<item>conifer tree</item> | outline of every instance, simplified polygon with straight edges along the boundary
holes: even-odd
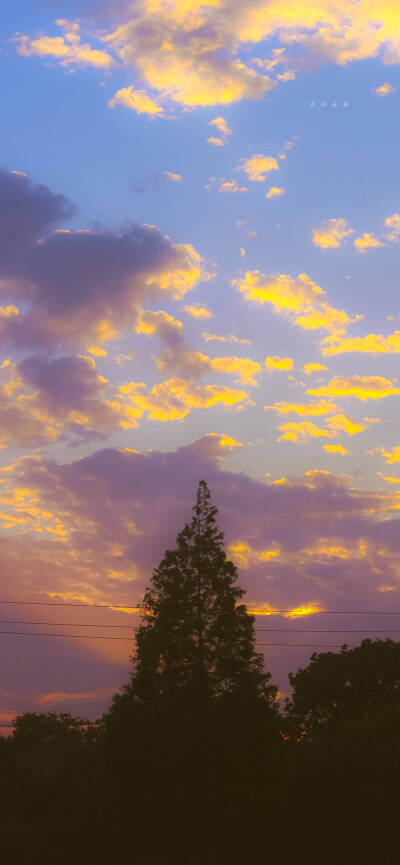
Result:
[[[263,656],[255,651],[254,617],[248,614],[245,605],[240,603],[245,591],[237,584],[237,569],[224,552],[223,534],[216,525],[217,508],[212,505],[210,493],[205,481],[200,481],[192,519],[178,535],[175,548],[167,551],[158,567],[154,570],[150,587],[146,590],[141,608],[141,623],[136,634],[136,648],[132,658],[134,669],[128,690],[144,701],[162,697],[200,700],[236,696],[246,699],[257,697],[268,703],[274,703],[277,688],[267,684],[271,676],[263,669]]]

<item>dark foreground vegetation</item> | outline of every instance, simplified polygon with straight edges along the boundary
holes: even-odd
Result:
[[[201,482],[192,522],[179,534],[176,549],[166,553],[145,596],[130,682],[116,695],[108,713],[94,725],[66,714],[27,714],[16,718],[12,737],[0,740],[0,842],[2,861],[10,865],[255,865],[282,863],[396,865],[400,860],[399,822],[400,750],[400,642],[366,640],[358,648],[313,655],[307,668],[290,677],[294,695],[280,714],[275,690],[263,668],[263,658],[255,651],[253,621],[243,606],[235,566],[226,559],[206,485]]]

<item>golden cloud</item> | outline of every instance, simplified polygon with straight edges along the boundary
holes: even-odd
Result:
[[[400,393],[400,388],[395,386],[393,382],[386,378],[378,376],[363,376],[355,375],[349,378],[334,376],[328,384],[317,388],[307,390],[308,394],[316,396],[341,397],[352,397],[365,401],[371,399],[379,399]]]
[[[343,431],[350,435],[354,435],[364,431],[367,427],[344,414],[338,414],[327,419],[327,423],[331,430],[338,432]]]
[[[309,375],[316,371],[323,371],[328,369],[326,366],[317,362],[309,362],[304,364],[303,370],[306,375]]]
[[[325,444],[324,446],[323,444],[323,449],[329,453],[339,454],[340,455],[348,455],[350,452],[345,448],[342,445],[338,444],[333,445],[331,444]]]
[[[109,107],[113,108],[117,105],[121,105],[125,107],[129,108],[139,114],[146,114],[150,116],[163,115],[163,108],[155,102],[144,90],[135,90],[132,86],[119,89],[109,101]]]
[[[354,240],[354,244],[358,251],[363,252],[367,249],[374,248],[382,247],[385,245],[371,233],[365,233]]]
[[[88,43],[81,43],[79,31],[80,27],[78,20],[71,22],[64,19],[58,19],[56,23],[64,32],[62,36],[51,37],[43,35],[32,39],[23,35],[17,35],[14,39],[17,45],[18,53],[24,56],[30,56],[34,55],[45,58],[50,57],[59,61],[62,66],[67,67],[75,65],[80,67],[89,66],[99,69],[108,70],[116,63],[110,54],[103,50],[95,49]]]
[[[392,464],[400,461],[400,446],[393,446],[391,451],[387,451],[384,447],[377,448],[377,453],[378,451],[383,457],[384,455],[386,464]]]
[[[385,226],[390,229],[390,233],[386,235],[386,239],[392,242],[397,243],[400,238],[400,213],[396,213],[391,216],[385,219]]]
[[[292,413],[301,416],[318,416],[328,414],[332,414],[341,410],[333,401],[323,400],[319,401],[306,404],[282,402],[278,402],[273,405],[268,405],[264,406],[264,409],[269,410],[273,410],[278,414],[284,415]]]
[[[268,370],[278,370],[289,371],[293,369],[293,359],[286,357],[272,356],[268,356],[265,360],[265,365]]]
[[[265,156],[262,154],[255,154],[248,159],[240,159],[236,169],[244,172],[250,181],[255,182],[266,182],[267,173],[273,170],[279,171],[279,165],[275,157]]]
[[[286,315],[292,320],[294,324],[306,330],[319,329],[324,329],[338,335],[346,333],[348,325],[362,317],[358,315],[351,317],[343,310],[338,310],[332,307],[327,301],[325,292],[305,274],[299,274],[297,280],[286,274],[267,275],[256,271],[247,271],[243,279],[232,281],[247,300],[261,304],[267,303],[271,304],[275,312]]]
[[[288,422],[278,427],[281,434],[277,440],[278,442],[287,441],[306,441],[312,438],[333,438],[336,436],[336,432],[319,428],[313,423],[309,421],[301,421],[299,422]]]
[[[204,305],[198,303],[194,303],[184,307],[185,312],[194,318],[199,319],[208,319],[212,317],[213,313]]]
[[[348,228],[346,219],[342,218],[332,218],[327,221],[320,227],[312,230],[312,240],[314,245],[324,249],[329,248],[338,248],[341,246],[343,239],[349,236],[354,230]]]
[[[126,14],[114,30],[98,37],[101,47],[98,51],[88,43],[80,43],[77,23],[59,22],[65,31],[62,37],[40,36],[35,39],[19,35],[14,38],[21,53],[52,57],[65,65],[73,63],[108,69],[114,61],[110,52],[150,88],[158,92],[162,100],[174,102],[186,107],[226,104],[246,98],[258,99],[282,82],[293,79],[295,72],[290,68],[276,74],[275,80],[265,73],[274,71],[277,64],[290,62],[287,53],[292,46],[314,56],[318,55],[340,65],[381,55],[385,64],[398,63],[400,54],[400,11],[396,0],[362,0],[349,4],[348,0],[310,0],[285,7],[280,0],[252,0],[245,4],[233,3],[229,0],[202,0],[198,2],[184,2],[180,0],[143,0],[129,19]],[[241,50],[272,39],[280,41],[285,47],[274,48],[269,58],[254,57],[247,63],[240,58]],[[386,82],[380,87],[386,90],[392,86]]]
[[[118,388],[121,394],[132,406],[125,406],[135,419],[146,412],[149,420],[156,421],[168,421],[183,420],[193,409],[211,407],[218,404],[228,407],[233,407],[248,400],[248,393],[243,390],[237,390],[227,387],[211,385],[197,385],[182,378],[177,377],[165,381],[148,390],[143,382],[128,382]]]
[[[229,126],[226,119],[220,116],[213,118],[209,123],[210,126],[214,126],[224,137],[228,137],[232,134],[232,130]]]
[[[382,85],[372,88],[374,93],[378,95],[379,97],[383,98],[390,94],[395,93],[397,89],[394,85],[388,82],[384,82]]]
[[[280,197],[285,193],[285,189],[280,187],[276,187],[274,186],[269,189],[265,196],[267,199],[271,199]]]
[[[258,382],[255,376],[261,372],[261,367],[259,363],[254,361],[249,358],[230,357],[217,357],[210,360],[211,368],[216,371],[226,373],[232,373],[237,374],[239,382],[252,386],[257,386]]]
[[[378,353],[392,354],[400,352],[400,331],[396,331],[386,337],[381,334],[370,333],[362,337],[345,338],[335,337],[328,337],[323,340],[321,346],[321,351],[324,356],[330,356],[348,353],[356,352],[368,354],[380,354]]]
[[[251,341],[247,339],[240,338],[233,334],[229,334],[225,336],[221,335],[213,334],[209,332],[203,332],[202,335],[203,339],[207,342],[211,341],[226,342],[230,343],[246,345],[247,346],[251,345]]]

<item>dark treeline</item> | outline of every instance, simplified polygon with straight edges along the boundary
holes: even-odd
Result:
[[[64,714],[26,714],[16,718],[12,736],[0,740],[0,841],[3,861],[15,865],[237,865],[262,865],[273,862],[319,865],[369,863],[396,865],[400,859],[398,818],[400,773],[400,642],[366,640],[357,648],[312,655],[309,665],[290,677],[292,696],[282,712],[278,709],[277,692],[264,668],[264,659],[255,649],[254,621],[245,608],[235,566],[227,558],[206,483],[200,482],[193,518],[178,536],[175,549],[166,552],[143,599],[130,680],[114,698],[108,712],[95,724]]]

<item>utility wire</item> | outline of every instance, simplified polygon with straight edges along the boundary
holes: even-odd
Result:
[[[47,620],[36,621],[28,620],[0,620],[0,625],[22,625],[41,626],[45,625],[57,627],[109,628],[116,629],[125,629],[135,631],[139,630],[139,626],[124,624],[119,625],[115,624],[79,622],[54,622]],[[400,633],[400,629],[385,627],[378,629],[371,629],[367,627],[363,629],[308,629],[286,628],[262,628],[254,627],[257,632],[273,633],[277,632],[288,633],[336,633],[340,634],[345,633],[382,633],[387,630],[391,633]]]
[[[128,610],[139,611],[139,606],[141,602],[135,605],[129,605],[125,603],[102,604],[77,603],[62,601],[63,602],[43,601],[2,600],[0,600],[0,605],[46,606],[63,607],[111,609],[115,611],[119,610],[121,611]],[[370,610],[316,610],[312,612],[303,614],[304,615],[367,615],[400,615],[400,611]],[[286,614],[293,613],[293,609],[271,609],[264,612],[266,613],[253,613],[256,617],[261,615],[278,614]]]
[[[33,636],[38,637],[88,639],[101,640],[131,641],[130,637],[114,637],[98,635],[94,635],[57,633],[32,632],[16,631],[0,631],[0,635]],[[316,644],[274,643],[263,643],[257,642],[256,645],[267,646],[274,646],[317,647],[317,646],[341,648],[341,645],[337,644]]]

